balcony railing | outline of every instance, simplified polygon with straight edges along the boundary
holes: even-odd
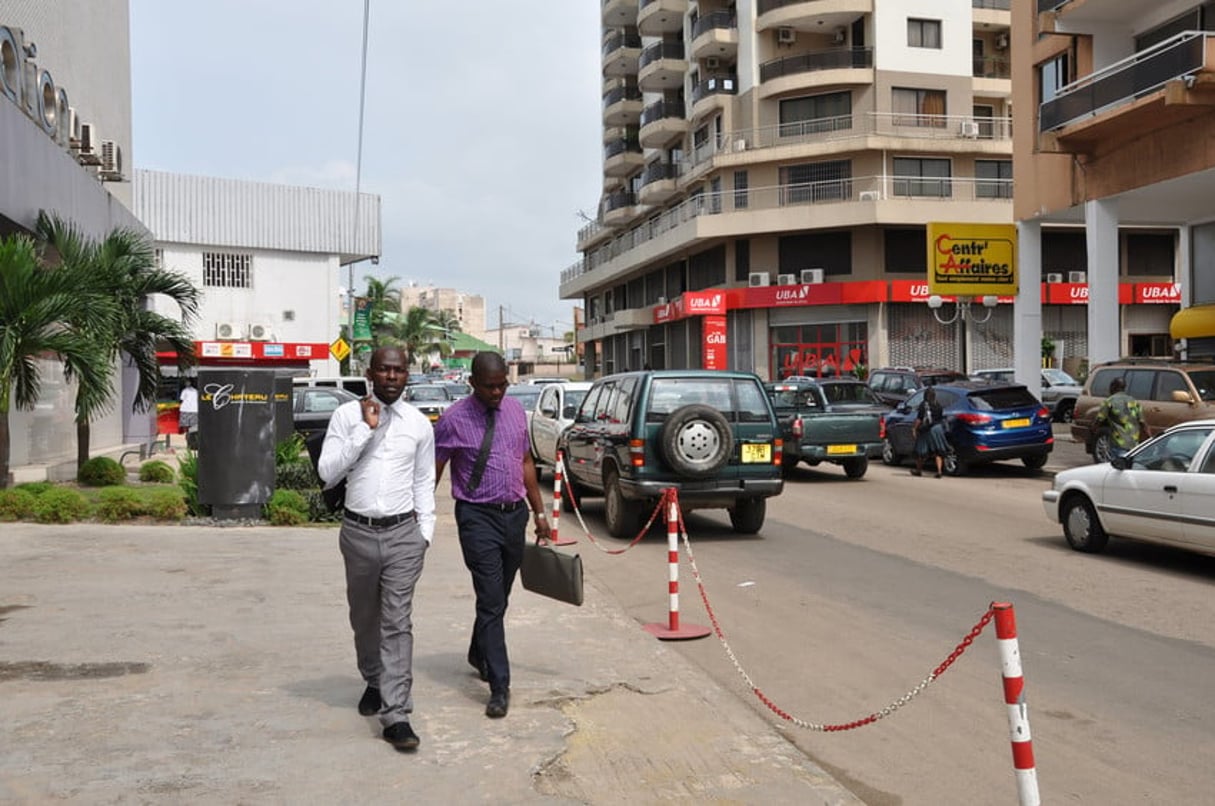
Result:
[[[602,212],[605,213],[628,207],[635,206],[636,202],[635,196],[632,192],[626,191],[621,191],[605,195],[602,202]]]
[[[561,283],[570,282],[585,273],[596,269],[642,245],[701,216],[738,212],[751,213],[820,204],[880,201],[884,199],[916,199],[1007,203],[1012,197],[1012,180],[977,179],[970,177],[935,177],[876,175],[806,183],[798,183],[749,189],[743,192],[732,189],[719,192],[698,194],[622,233],[589,253],[581,260],[561,272]],[[634,203],[632,194],[621,192],[604,198],[604,211],[617,208],[607,206],[620,196],[619,208]]]
[[[973,76],[977,78],[1006,79],[1011,78],[1010,61],[1007,57],[996,56],[973,57]]]
[[[737,76],[714,76],[699,82],[692,92],[692,104],[696,103],[703,99],[715,94],[736,94],[738,85]]]
[[[1055,11],[1062,6],[1067,4],[1071,0],[1037,0],[1037,12],[1040,13]]]
[[[980,9],[1011,10],[1011,0],[972,0],[972,7]]]
[[[807,0],[759,0],[758,5],[757,14],[762,15],[774,10],[799,3],[803,3]]]
[[[1204,67],[1207,38],[1212,35],[1198,31],[1189,31],[1177,35],[1060,88],[1055,97],[1041,104],[1039,119],[1040,131],[1047,132],[1109,109],[1128,104],[1137,98],[1162,88],[1168,81],[1196,73]]]
[[[660,100],[649,105],[642,110],[640,121],[641,128],[665,118],[686,119],[685,103],[681,100]]]
[[[679,167],[677,164],[655,161],[646,166],[641,176],[640,183],[642,187],[658,181],[669,180],[673,180],[679,177]]]
[[[785,76],[831,69],[868,68],[873,67],[873,48],[844,48],[818,51],[785,57],[767,62],[760,66],[760,79],[761,83]]]
[[[641,101],[643,98],[641,90],[634,86],[618,86],[607,91],[603,96],[603,106],[606,108],[616,103],[627,100],[630,101]]]
[[[626,152],[642,153],[642,148],[637,140],[631,139],[618,139],[604,145],[604,153],[605,159],[613,157]]]
[[[731,30],[737,28],[737,19],[735,14],[728,11],[718,10],[697,19],[692,28],[692,39],[696,38],[708,31],[716,29]]]
[[[604,58],[622,48],[640,49],[642,44],[640,35],[636,33],[629,33],[617,31],[611,34],[604,42],[602,51]]]
[[[681,60],[685,59],[685,49],[683,41],[663,41],[653,43],[642,50],[639,59],[639,68],[643,68],[652,62],[662,59],[670,59]]]

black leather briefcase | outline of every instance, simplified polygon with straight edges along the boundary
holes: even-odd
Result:
[[[578,606],[583,603],[583,566],[579,554],[567,554],[529,540],[525,545],[521,569],[522,582],[525,589],[547,597]]]

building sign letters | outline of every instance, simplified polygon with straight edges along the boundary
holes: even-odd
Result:
[[[1000,225],[933,222],[928,224],[928,282],[930,294],[964,296],[1015,295],[1017,291],[1016,264],[1016,233],[1014,225]]]

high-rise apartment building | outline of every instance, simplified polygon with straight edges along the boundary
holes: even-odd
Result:
[[[581,260],[561,273],[560,296],[585,304],[588,325],[579,332],[589,374],[642,367],[730,366],[770,377],[884,364],[994,366],[1012,359],[1013,306],[999,304],[985,323],[969,315],[943,326],[928,306],[926,225],[930,222],[1012,223],[1010,0],[602,0],[603,187],[598,216],[577,234]]]
[[[486,332],[486,314],[484,297],[449,288],[439,288],[432,285],[420,285],[411,283],[399,290],[403,312],[416,306],[433,312],[448,311],[455,316],[461,327],[461,331],[478,339],[484,340]]]

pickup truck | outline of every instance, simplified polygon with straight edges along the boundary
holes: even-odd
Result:
[[[884,414],[889,410],[861,380],[843,378],[783,382],[765,384],[781,427],[784,443],[782,464],[787,475],[800,461],[814,467],[824,461],[842,466],[848,478],[859,479],[865,475],[870,458],[880,458],[882,449]]]

